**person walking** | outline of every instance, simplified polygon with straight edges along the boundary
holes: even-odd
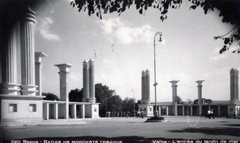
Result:
[[[205,118],[209,118],[210,120],[211,114],[211,109],[208,109],[207,114]]]

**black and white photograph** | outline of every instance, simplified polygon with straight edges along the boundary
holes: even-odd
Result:
[[[240,143],[240,111],[239,88],[240,52],[240,0],[234,0],[0,0],[0,120],[0,142],[5,143]]]

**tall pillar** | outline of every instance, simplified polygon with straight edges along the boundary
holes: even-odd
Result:
[[[142,99],[141,103],[143,104],[145,100],[145,71],[142,71],[141,84],[141,89],[142,93],[141,91],[142,95],[142,98],[141,101]]]
[[[172,84],[172,102],[174,106],[174,115],[177,116],[177,103],[176,99],[177,93],[177,85],[176,84],[180,81],[176,81],[174,80],[169,82]]]
[[[174,80],[169,82],[172,84],[172,103],[175,103],[176,102],[177,90],[177,85],[176,84],[180,81],[176,81]]]
[[[42,58],[47,56],[45,53],[41,52],[35,52],[35,83],[38,87],[37,86],[37,91],[36,95],[42,96],[42,73],[41,69],[43,64],[42,65],[41,60]]]
[[[58,72],[60,77],[60,100],[62,101],[66,101],[66,103],[64,107],[63,105],[63,109],[60,109],[62,113],[63,116],[67,119],[68,119],[69,113],[69,100],[68,91],[69,93],[68,88],[68,76],[70,72],[69,73],[69,68],[73,66],[72,65],[65,63],[64,64],[60,64],[54,65],[58,67],[60,71]]]
[[[230,100],[233,102],[235,102],[235,100],[239,99],[238,82],[238,75],[239,73],[237,69],[231,69],[230,72]]]
[[[150,102],[150,75],[149,70],[146,70],[146,75],[145,79],[146,77],[145,86],[145,95],[147,104],[151,103]]]
[[[199,80],[195,82],[199,85],[197,86],[198,88],[198,103],[199,107],[198,105],[199,112],[199,116],[203,115],[202,114],[202,82],[204,82],[204,80]]]
[[[95,90],[94,77],[94,62],[91,58],[89,61],[89,100],[87,101],[94,103],[96,102],[95,94]]]
[[[22,12],[20,25],[21,49],[21,71],[22,71],[21,75],[22,85],[21,84],[22,89],[21,91],[22,95],[35,95],[37,91],[36,92],[35,79],[35,70],[34,63],[35,65],[34,53],[35,49],[34,40],[34,30],[35,16],[35,12],[31,10],[29,6],[27,6],[25,10]]]
[[[88,62],[85,60],[84,59],[83,66],[83,101],[86,102],[88,101],[89,97],[89,71]]]
[[[16,32],[18,24],[18,23],[14,25],[12,26],[14,27],[7,27],[10,29],[3,29],[7,31],[5,37],[3,37],[2,42],[5,44],[3,45],[2,46],[3,54],[1,55],[0,56],[2,56],[1,62],[2,68],[1,67],[2,73],[2,82],[0,85],[0,94],[17,95],[18,91],[20,91],[19,84],[17,84],[17,72],[16,53],[16,36],[17,32]]]

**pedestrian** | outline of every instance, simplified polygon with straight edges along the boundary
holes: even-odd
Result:
[[[140,118],[140,112],[138,110],[137,114],[137,118]]]
[[[215,118],[213,113],[213,109],[211,109],[210,119],[212,117],[214,120]]]
[[[211,109],[208,109],[207,114],[205,118],[209,118],[210,120],[211,114]]]

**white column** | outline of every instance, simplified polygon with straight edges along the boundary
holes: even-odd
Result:
[[[45,103],[43,106],[44,110],[43,111],[43,116],[45,120],[48,120],[49,118],[49,103]]]
[[[168,117],[169,113],[169,112],[168,108],[170,107],[166,106],[166,114]]]
[[[85,104],[83,104],[82,107],[82,113],[81,113],[83,120],[85,117]]]
[[[34,95],[36,94],[35,77],[35,68],[34,66],[35,62],[34,53],[35,49],[34,40],[34,30],[35,16],[35,12],[32,11],[29,6],[27,7],[26,7],[25,11],[22,12],[23,14],[21,18],[20,28],[21,44],[21,71],[22,79],[21,77],[22,83],[22,89],[21,91],[22,95]]]
[[[54,66],[57,66],[59,68],[60,72],[58,72],[60,77],[60,100],[62,101],[66,101],[65,107],[63,112],[65,112],[64,116],[65,116],[66,119],[68,119],[69,113],[69,100],[68,91],[69,93],[68,88],[68,76],[70,72],[69,73],[69,68],[73,66],[67,63],[63,63],[65,64],[58,64]]]
[[[169,82],[172,84],[172,102],[174,106],[174,115],[177,116],[177,104],[176,106],[177,102],[176,104],[177,100],[176,102],[177,90],[177,85],[176,85],[179,81],[174,80]]]
[[[89,71],[88,62],[85,60],[84,59],[83,66],[83,101],[86,102],[88,101],[89,97]]]
[[[54,103],[54,107],[53,111],[54,113],[53,112],[54,116],[54,119],[58,119],[58,103]]]
[[[87,101],[94,103],[95,103],[96,100],[95,95],[95,91],[94,76],[94,62],[91,58],[89,61],[89,100]]]
[[[1,61],[2,69],[1,67],[2,73],[2,82],[0,85],[0,94],[17,95],[18,91],[20,91],[19,83],[18,85],[17,82],[17,72],[16,53],[16,36],[17,32],[16,32],[18,24],[17,22],[17,24],[13,24],[13,27],[9,26],[8,29],[2,29],[6,31],[7,35],[3,35],[6,36],[1,38],[3,38],[2,41],[3,43],[1,49],[2,47],[3,52]]]
[[[161,116],[161,106],[157,106],[159,107],[158,112],[159,112],[158,115]]]
[[[204,80],[199,80],[195,82],[199,85],[197,86],[198,88],[198,103],[199,107],[198,105],[199,112],[199,116],[203,115],[202,114],[202,82],[204,82]]]
[[[42,70],[41,72],[42,66],[43,64],[41,62],[42,58],[47,56],[45,53],[41,52],[35,52],[35,83],[38,87],[37,86],[37,91],[36,95],[42,96]]]

